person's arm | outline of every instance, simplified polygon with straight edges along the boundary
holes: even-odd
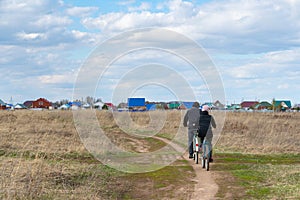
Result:
[[[213,116],[211,116],[211,124],[213,128],[216,128],[216,124]]]
[[[184,127],[187,127],[188,117],[188,112],[190,111],[187,111],[184,117],[183,124]]]

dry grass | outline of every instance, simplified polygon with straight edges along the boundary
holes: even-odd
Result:
[[[85,150],[78,137],[73,124],[72,115],[70,112],[46,112],[24,111],[20,111],[12,112],[4,111],[0,113],[0,126],[2,140],[1,141],[1,148],[10,151],[10,150],[25,151],[29,151],[51,153],[80,152],[84,152]]]
[[[221,137],[217,145],[218,149],[222,150],[249,153],[299,153],[300,151],[300,113],[227,113],[226,120],[222,132]]]
[[[75,128],[73,118],[72,112],[66,111],[16,111],[12,112],[4,111],[0,113],[0,130],[1,134],[0,153],[0,175],[1,179],[0,190],[0,199],[127,199],[132,199],[150,196],[154,199],[163,199],[174,194],[174,191],[181,191],[177,197],[188,195],[189,184],[182,184],[190,179],[193,174],[192,168],[186,163],[175,163],[171,166],[155,172],[135,175],[123,173],[105,166],[91,156],[82,143]],[[128,150],[139,152],[153,151],[162,147],[164,143],[147,137],[137,138],[119,129],[110,112],[97,112],[96,114],[102,127],[113,142]],[[139,114],[134,114],[135,120],[140,120],[137,126],[142,126],[147,123],[137,118]],[[183,177],[179,174],[185,174],[189,173]],[[142,183],[145,187],[139,187]]]
[[[0,130],[1,134],[0,153],[0,175],[1,179],[0,194],[0,199],[107,199],[137,199],[149,196],[155,199],[171,198],[175,191],[182,191],[175,196],[182,199],[186,198],[189,185],[185,183],[193,177],[193,173],[186,163],[176,163],[172,166],[153,173],[138,174],[133,176],[119,172],[103,165],[89,154],[82,143],[75,129],[72,112],[66,111],[16,111],[12,112],[2,111],[0,115]],[[300,113],[227,113],[225,124],[216,148],[220,151],[235,151],[251,153],[300,153],[300,130],[299,125]],[[161,148],[164,144],[148,137],[153,134],[172,139],[177,133],[186,139],[186,129],[181,127],[184,112],[178,111],[156,112],[146,113],[129,113],[131,121],[123,120],[128,118],[128,113],[120,113],[116,116],[109,112],[96,112],[97,119],[109,138],[116,144],[127,150],[138,152],[145,152],[154,151]],[[215,118],[222,116],[215,112]],[[187,176],[179,176],[187,172]],[[144,187],[139,187],[143,183]]]

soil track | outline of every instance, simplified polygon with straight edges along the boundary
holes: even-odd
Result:
[[[211,200],[216,199],[215,196],[217,194],[218,190],[218,186],[214,180],[213,177],[213,172],[202,169],[201,165],[199,164],[195,164],[193,159],[188,159],[188,154],[184,154],[184,159],[188,160],[189,164],[193,167],[194,170],[196,175],[195,179],[191,180],[191,181],[195,182],[195,184],[193,192],[190,199],[193,200],[201,199],[204,200]],[[178,145],[167,139],[162,138],[158,137],[154,137],[154,138],[162,141],[168,144],[174,148],[177,151],[184,152],[183,148]]]

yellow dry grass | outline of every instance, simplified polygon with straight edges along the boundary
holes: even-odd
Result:
[[[17,198],[24,199],[39,197],[40,198],[61,198],[96,199],[105,194],[105,198],[118,199],[119,195],[129,190],[130,184],[125,179],[121,182],[116,180],[112,177],[104,177],[108,174],[103,172],[110,169],[99,167],[99,162],[91,158],[81,141],[74,124],[72,111],[0,111],[0,132],[1,136],[0,149],[0,165],[1,173],[0,198],[13,199]],[[235,151],[251,153],[300,153],[300,113],[227,113],[223,129],[216,147],[221,151]],[[152,130],[157,131],[156,123],[161,127],[156,134],[170,139],[178,133],[186,137],[186,130],[181,127],[184,111],[161,111],[138,113],[120,113],[116,116],[109,112],[97,111],[96,115],[100,125],[105,130],[108,137],[115,143],[123,148],[138,152],[153,151],[164,145],[154,140],[150,140],[145,137],[137,137],[127,132],[145,129],[141,134],[148,134]],[[224,115],[214,111],[213,115],[217,118]],[[131,121],[126,123],[121,120],[130,117]],[[97,187],[98,183],[103,183],[101,188]],[[120,130],[119,125],[128,130]],[[112,189],[116,193],[109,193]],[[162,124],[157,122],[164,120]],[[80,183],[85,180],[86,184]],[[144,147],[142,149],[136,146]]]
[[[14,151],[29,151],[51,153],[61,153],[76,152],[81,153],[86,151],[78,135],[74,125],[72,112],[68,111],[44,111],[40,112],[34,111],[17,111],[13,112],[3,111],[0,114],[1,148]],[[231,112],[226,114],[226,118],[217,146],[221,148],[242,151],[250,153],[265,153],[300,152],[300,113],[233,113]],[[170,111],[166,112],[160,111],[150,113],[146,112],[142,113],[118,114],[121,117],[117,117],[109,112],[97,112],[96,115],[102,128],[106,131],[111,139],[118,143],[118,138],[124,131],[119,128],[120,123],[117,119],[122,119],[122,115],[131,118],[131,124],[126,126],[121,125],[121,129],[127,128],[127,133],[126,138],[137,142],[137,139],[142,139],[128,132],[132,131],[143,130],[150,132],[154,130],[160,135],[172,138],[176,134],[186,134],[186,129],[180,129],[182,124],[181,117],[185,114],[180,111]],[[156,130],[155,124],[149,124],[152,118],[164,120],[159,130]],[[218,112],[213,112],[214,117],[218,118]],[[163,115],[165,117],[158,117]]]
[[[221,149],[237,151],[247,153],[300,153],[300,113],[227,113],[225,122],[220,139],[218,142],[217,147]]]

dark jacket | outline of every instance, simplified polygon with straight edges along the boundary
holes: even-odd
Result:
[[[204,138],[205,136],[211,138],[213,137],[212,128],[216,128],[216,124],[214,118],[206,111],[200,111],[199,127],[198,132],[199,132],[199,136],[202,135],[201,138]]]
[[[187,127],[187,125],[189,129],[193,129],[197,130],[199,127],[199,122],[200,112],[199,108],[193,107],[187,111],[184,117],[183,123],[184,127]]]

